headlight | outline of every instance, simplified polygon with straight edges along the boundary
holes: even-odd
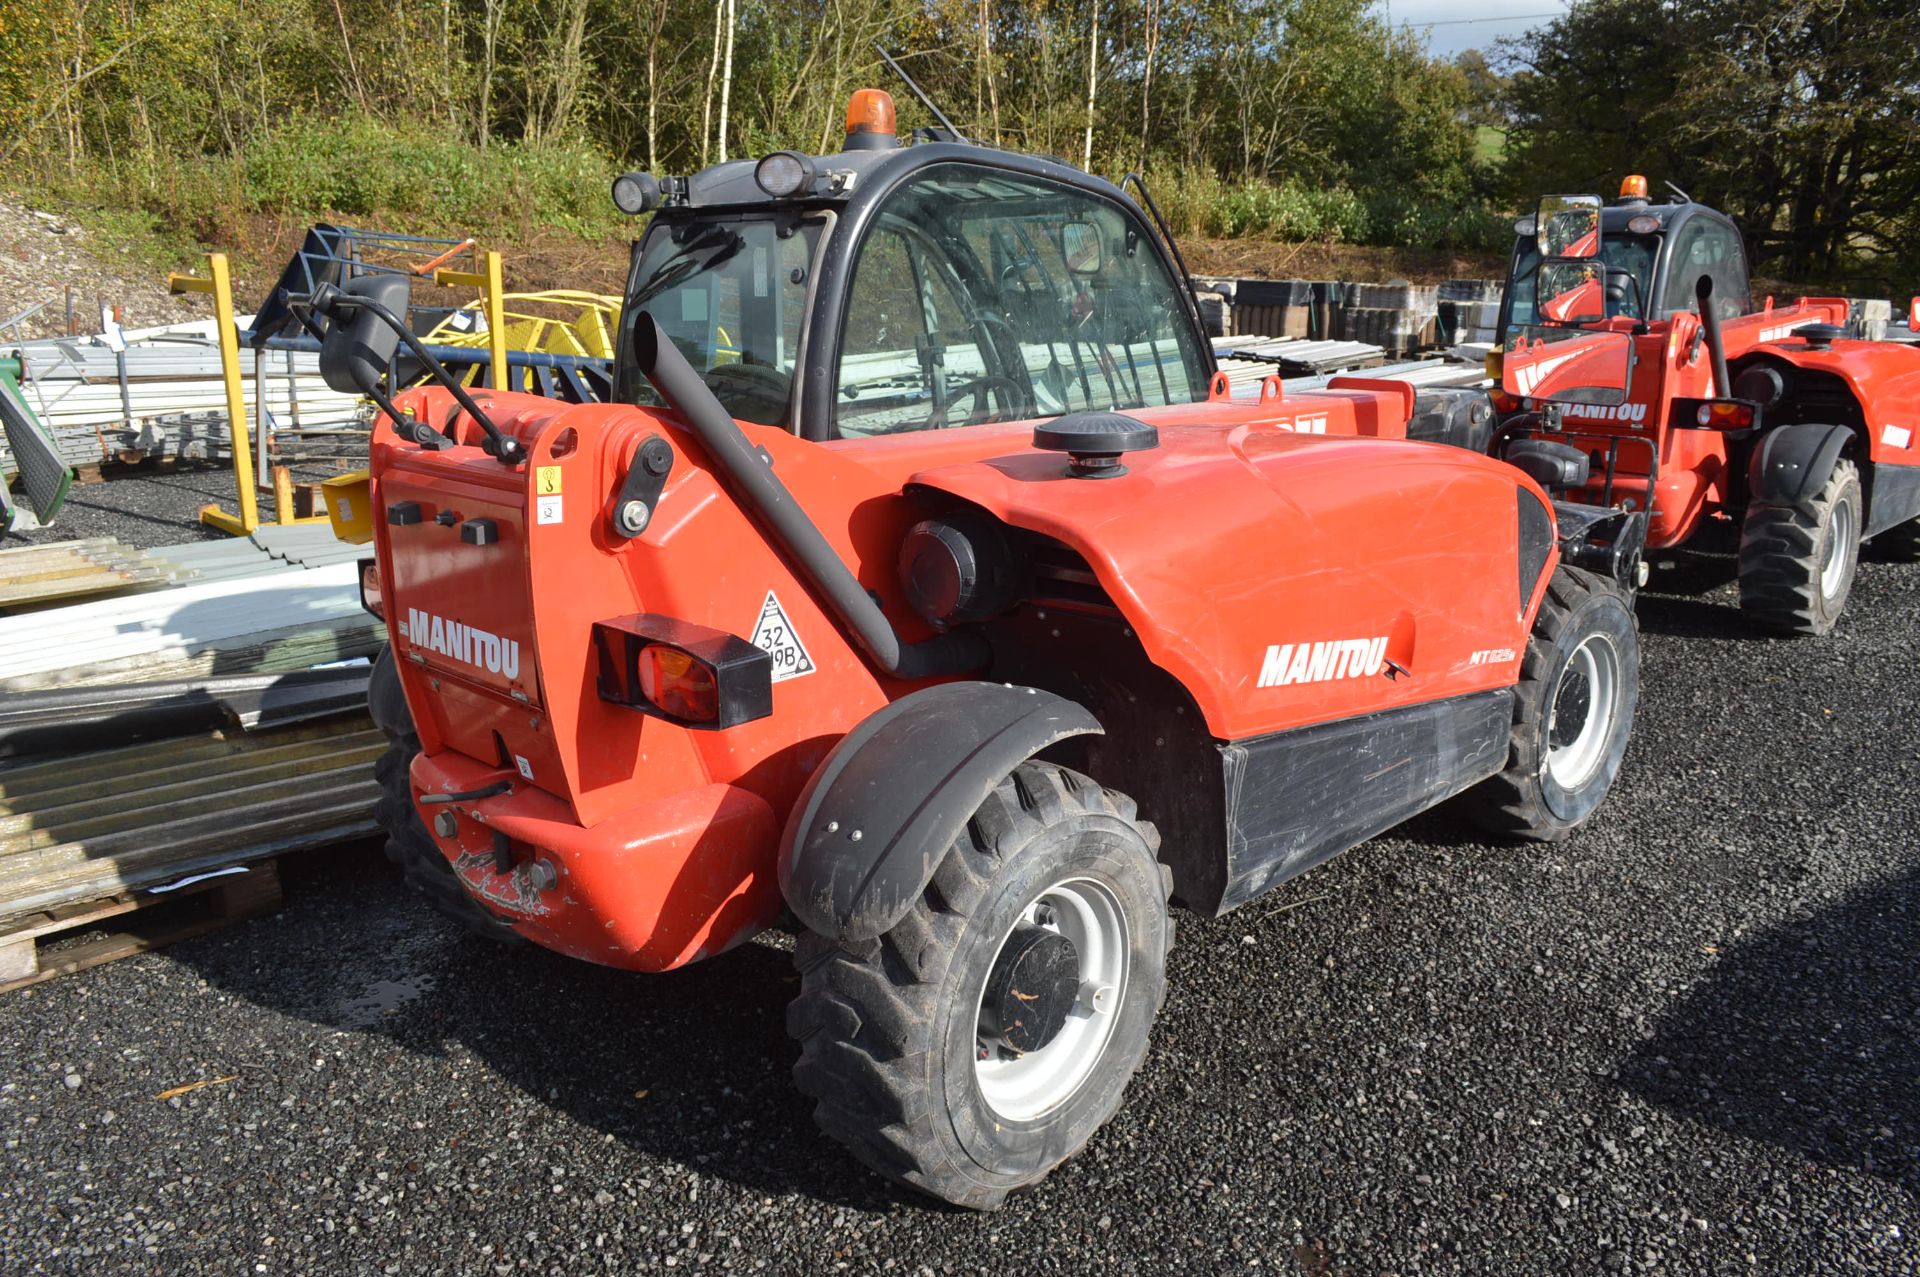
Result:
[[[619,210],[630,215],[637,215],[650,211],[659,205],[661,194],[660,180],[653,175],[645,173],[625,173],[616,178],[612,187],[613,202]]]
[[[776,151],[762,158],[756,166],[754,173],[756,184],[770,197],[777,200],[789,198],[802,192],[811,182],[816,172],[811,158],[792,151]]]

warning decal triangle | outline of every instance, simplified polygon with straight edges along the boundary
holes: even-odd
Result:
[[[772,681],[776,682],[814,672],[815,666],[774,592],[770,590],[749,640],[755,646],[767,652],[772,659]]]

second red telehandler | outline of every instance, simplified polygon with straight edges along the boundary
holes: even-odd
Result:
[[[1652,205],[1643,179],[1634,177],[1610,206],[1591,195],[1549,197],[1520,226],[1501,318],[1501,419],[1493,447],[1554,491],[1585,505],[1644,513],[1648,550],[1697,544],[1723,529],[1738,538],[1739,606],[1757,625],[1787,633],[1825,634],[1843,613],[1864,542],[1899,560],[1920,555],[1920,346],[1852,337],[1846,298],[1802,298],[1789,306],[1753,306],[1741,235],[1729,218],[1688,198]]]

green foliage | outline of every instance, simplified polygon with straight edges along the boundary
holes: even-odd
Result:
[[[995,144],[1082,161],[1111,175],[1143,167],[1196,232],[1394,243],[1471,243],[1491,177],[1475,156],[1473,78],[1382,23],[1367,0],[892,0],[848,7],[835,0],[449,0],[426,7],[357,0],[0,0],[0,159],[13,183],[101,206],[112,204],[213,241],[236,234],[250,215],[378,221],[423,230],[513,234],[538,221],[590,235],[623,229],[605,197],[610,173],[629,166],[683,174],[727,156],[836,148],[847,95],[867,84],[895,89],[903,130],[934,122],[879,64],[874,44],[892,48],[965,133]]]
[[[1503,250],[1511,240],[1510,219],[1477,205],[1430,199],[1406,192],[1382,191],[1364,195],[1342,186],[1310,186],[1298,183],[1228,182],[1205,172],[1192,172],[1172,182],[1155,184],[1155,197],[1178,235],[1230,238],[1250,236],[1402,247],[1448,247],[1486,251]]]
[[[611,162],[581,146],[504,144],[484,149],[425,127],[395,127],[365,117],[334,121],[298,120],[255,139],[235,161],[210,163],[213,180],[237,181],[243,205],[250,210],[302,215],[319,211],[350,219],[404,218],[409,225],[428,225],[441,230],[507,228],[529,220],[558,226],[582,235],[613,233],[622,221],[606,195],[614,172]]]

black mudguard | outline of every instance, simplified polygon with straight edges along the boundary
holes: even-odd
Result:
[[[1102,726],[1080,705],[1038,689],[980,682],[958,682],[931,687],[902,698],[869,717],[841,740],[806,786],[785,830],[779,861],[779,882],[795,916],[813,932],[842,943],[872,941],[893,927],[921,895],[950,845],[988,794],[1012,769],[1048,746],[1072,736],[1102,734]]]
[[[1756,505],[1804,508],[1823,488],[1843,450],[1854,436],[1846,426],[1808,423],[1783,426],[1767,431],[1754,451],[1749,472],[1749,502]]]

